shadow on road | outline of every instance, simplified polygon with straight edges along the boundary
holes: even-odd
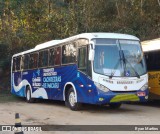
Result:
[[[79,111],[83,112],[98,113],[106,113],[107,110],[107,113],[113,113],[111,114],[119,112],[118,113],[124,112],[122,113],[126,112],[130,112],[130,110],[133,114],[133,112],[137,112],[138,109],[130,108],[127,107],[122,105],[119,109],[113,109],[111,108],[107,105],[103,106],[105,105],[97,105],[87,104],[83,104],[82,107],[83,108]],[[44,100],[40,99],[36,102],[39,103],[47,105],[60,106],[66,108],[68,108],[64,105],[66,104],[62,101],[50,100]]]
[[[114,114],[121,113],[126,113],[130,112],[134,113],[135,111],[135,113],[141,111],[140,109],[135,106],[137,106],[141,107],[142,106],[151,107],[155,107],[160,108],[160,101],[150,101],[148,102],[142,103],[138,102],[122,104],[122,106],[118,109],[113,109],[106,105],[104,106],[98,105],[84,104],[82,105],[82,109],[79,111],[84,112],[95,113],[99,113],[103,114],[102,113],[106,114],[106,112],[109,113],[113,114],[116,113]],[[37,99],[35,104],[46,105],[46,106],[49,105],[66,108],[66,109],[70,109],[66,107],[64,102],[63,101],[49,100]],[[19,102],[26,103],[25,98],[16,97],[15,95],[16,99],[14,98],[16,101],[17,102]]]
[[[128,104],[133,105],[138,105],[147,106],[160,108],[160,100],[149,100],[151,101],[143,102],[136,102],[132,103],[134,102],[130,103],[126,103]]]

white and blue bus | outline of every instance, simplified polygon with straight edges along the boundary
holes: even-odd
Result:
[[[11,93],[23,97],[25,97],[27,102],[34,102],[36,98],[48,99],[65,101],[66,105],[73,110],[78,110],[82,103],[105,105],[107,104],[113,108],[119,108],[122,102],[139,101],[146,101],[148,98],[148,78],[145,61],[139,39],[136,37],[131,35],[112,33],[85,33],[60,40],[54,40],[38,45],[33,49],[16,54],[12,56],[11,77]]]

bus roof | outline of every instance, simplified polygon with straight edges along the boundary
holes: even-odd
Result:
[[[57,45],[61,43],[69,42],[70,41],[80,38],[85,38],[91,40],[93,38],[103,38],[118,39],[125,39],[136,40],[140,40],[136,37],[131,35],[126,34],[112,33],[108,33],[99,32],[95,33],[84,33],[70,37],[65,39],[59,40],[53,40],[40,44],[36,46],[35,47],[35,48],[25,51],[24,51],[20,53],[14,54],[13,57],[29,53],[40,50],[46,48]]]
[[[150,40],[141,42],[142,46],[144,52],[147,52],[156,50],[160,50],[160,38],[158,38],[156,39]]]

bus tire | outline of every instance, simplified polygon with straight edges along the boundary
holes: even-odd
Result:
[[[78,103],[76,102],[75,93],[72,87],[68,90],[67,95],[65,103],[67,107],[68,106],[71,110],[76,111],[81,109],[81,103]]]
[[[26,100],[28,103],[32,103],[36,101],[35,100],[34,98],[31,98],[31,91],[29,85],[26,90]]]
[[[116,109],[120,108],[122,104],[120,103],[111,103],[109,104],[110,108],[115,109]]]

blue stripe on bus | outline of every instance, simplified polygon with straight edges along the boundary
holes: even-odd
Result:
[[[110,91],[106,93],[103,92],[96,88],[93,81],[90,79],[84,74],[79,71],[78,70],[77,65],[69,65],[71,66],[66,66],[51,68],[50,69],[51,69],[55,71],[50,73],[54,73],[57,75],[51,75],[51,77],[48,71],[48,75],[45,71],[44,73],[44,68],[40,69],[30,70],[22,72],[15,72],[11,75],[15,78],[12,78],[12,88],[11,92],[16,95],[23,97],[25,97],[26,87],[26,85],[20,85],[20,83],[24,80],[26,81],[23,83],[29,83],[32,89],[32,93],[36,98],[40,98],[58,100],[63,100],[63,93],[64,87],[67,82],[71,82],[75,86],[77,93],[77,101],[79,102],[95,104],[102,104],[109,103],[112,98],[117,95],[117,93]],[[45,88],[41,86],[46,86],[58,86],[58,88]],[[42,85],[40,86],[35,86],[34,84],[37,82],[32,82],[35,80],[36,81],[41,81],[37,83],[41,84]],[[56,81],[54,82],[46,82],[48,78],[52,78],[51,81]],[[14,89],[14,85],[18,87],[16,89],[21,88],[18,92]],[[144,97],[139,97],[141,101],[145,101]],[[136,94],[137,90],[136,92],[131,92],[131,94]],[[148,90],[146,90],[146,94],[148,94]],[[85,87],[80,87],[80,85],[82,85]],[[91,87],[87,86],[91,84]],[[47,69],[49,69],[50,68],[46,68]],[[91,90],[91,92],[88,91]],[[46,76],[43,75],[45,74]]]

